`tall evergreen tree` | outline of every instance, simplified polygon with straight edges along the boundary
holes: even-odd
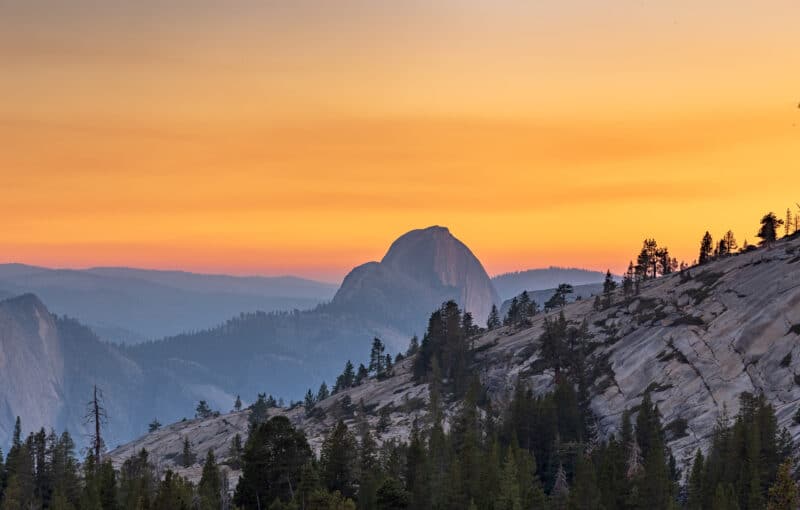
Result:
[[[409,343],[409,346],[406,352],[406,357],[412,356],[418,352],[419,348],[419,340],[416,334],[412,336],[412,337]]]
[[[353,497],[356,493],[357,471],[357,455],[358,449],[355,438],[343,421],[340,420],[323,442],[320,454],[321,479],[329,491],[338,491],[347,498]]]
[[[777,240],[777,233],[778,229],[784,222],[776,216],[772,211],[762,217],[761,222],[761,226],[757,235],[761,240],[760,244],[765,245],[769,245]]]
[[[207,454],[203,467],[201,478],[198,486],[199,506],[199,510],[217,510],[221,507],[222,501],[221,495],[222,491],[221,476],[213,451],[210,449]]]
[[[181,462],[184,468],[188,468],[194,464],[196,460],[196,456],[193,451],[188,436],[184,437],[181,459]]]
[[[355,381],[355,371],[353,363],[349,359],[346,363],[343,373],[343,380],[344,388],[352,387]]]
[[[710,233],[706,231],[701,241],[700,251],[699,253],[698,262],[700,265],[704,264],[708,262],[712,259],[713,249],[713,240]]]
[[[286,416],[275,416],[253,430],[247,440],[242,458],[242,474],[234,495],[234,503],[245,508],[254,508],[263,507],[277,498],[286,503],[292,499],[300,481],[300,476],[304,466],[310,461],[312,454],[304,433],[295,429]]]
[[[320,402],[328,398],[330,395],[327,384],[323,381],[320,386],[317,393],[316,398],[316,402]]]
[[[572,510],[604,510],[599,489],[597,485],[597,479],[594,466],[591,460],[584,457],[582,454],[578,456],[573,487],[569,494],[569,508]]]
[[[501,325],[501,323],[497,306],[493,304],[489,315],[487,321],[487,330],[493,330],[499,328]]]
[[[725,234],[723,238],[726,248],[728,254],[734,254],[739,247],[733,232],[729,229]]]
[[[617,287],[617,283],[614,279],[609,270],[608,269],[604,279],[603,288],[603,305],[607,307],[611,306],[613,302],[613,294]]]
[[[307,415],[314,409],[316,402],[315,397],[310,388],[306,392],[304,399],[304,407]]]
[[[500,480],[499,493],[495,505],[495,510],[522,510],[522,505],[516,460],[510,451],[506,456]]]
[[[792,467],[791,461],[786,461],[780,465],[775,483],[769,490],[769,495],[766,510],[797,510],[800,500],[797,483],[793,478],[791,473]]]
[[[200,400],[196,408],[196,412],[195,416],[198,418],[205,419],[211,417],[213,413],[206,400]]]
[[[623,280],[622,284],[623,294],[626,299],[630,297],[634,294],[634,284],[635,272],[632,260],[631,261],[625,274]]]
[[[368,369],[369,372],[379,376],[383,374],[385,368],[384,361],[385,360],[384,355],[385,347],[382,341],[376,337],[373,341],[370,354],[370,361]]]
[[[170,470],[167,470],[163,479],[158,485],[158,491],[152,503],[152,510],[193,510],[193,491],[190,483]]]
[[[687,510],[702,510],[703,506],[703,495],[705,491],[704,476],[704,460],[702,452],[698,449],[693,462],[689,476],[687,480],[687,501],[686,506]]]

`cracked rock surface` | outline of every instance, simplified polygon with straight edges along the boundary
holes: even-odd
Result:
[[[685,464],[698,448],[706,448],[715,424],[724,412],[733,417],[738,411],[741,392],[763,393],[774,406],[780,427],[786,427],[796,441],[800,436],[800,428],[792,419],[800,402],[800,239],[781,241],[771,247],[740,254],[644,283],[638,296],[625,302],[619,292],[612,307],[597,312],[588,299],[565,306],[566,319],[576,323],[586,319],[593,349],[590,359],[607,367],[593,383],[591,404],[601,436],[617,432],[624,409],[635,409],[648,388],[669,430],[667,440],[680,466]],[[291,410],[271,410],[285,415],[305,431],[313,448],[318,450],[328,430],[341,418],[354,427],[359,420],[366,420],[375,430],[382,408],[390,423],[378,437],[379,441],[407,439],[414,419],[425,417],[428,387],[411,379],[411,359],[396,364],[394,376],[381,381],[374,379],[324,400],[309,414],[301,406]],[[489,392],[500,405],[506,401],[518,376],[537,392],[547,392],[552,386],[553,372],[536,368],[544,314],[538,314],[525,329],[500,328],[477,337],[475,368]],[[169,467],[192,480],[200,480],[200,465],[184,468],[177,466],[184,436],[189,438],[199,459],[204,459],[206,450],[213,449],[218,458],[225,460],[234,434],[247,435],[247,410],[204,420],[192,420],[173,424],[110,452],[111,459],[118,465],[144,446],[162,468]],[[239,473],[231,469],[228,474],[233,485]],[[447,414],[455,413],[457,404],[451,404]]]

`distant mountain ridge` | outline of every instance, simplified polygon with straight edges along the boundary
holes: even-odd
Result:
[[[573,293],[566,296],[567,302],[570,303],[579,300],[587,299],[602,293],[603,287],[602,283],[594,284],[573,285]],[[556,288],[552,288],[541,290],[528,290],[529,299],[536,303],[541,310],[545,303],[555,294]],[[513,298],[504,301],[499,309],[500,315],[505,316],[509,309]]]
[[[318,384],[325,379],[331,385],[348,358],[357,364],[365,359],[372,337],[381,337],[391,354],[405,350],[412,335],[423,332],[430,313],[450,298],[466,304],[476,316],[476,323],[485,323],[485,318],[497,296],[482,265],[466,246],[443,227],[430,227],[406,233],[393,243],[381,262],[370,262],[354,268],[346,278],[332,301],[310,310],[287,313],[266,313],[244,314],[214,328],[194,333],[177,335],[160,341],[144,343],[127,349],[130,356],[148,366],[162,364],[167,360],[183,360],[190,366],[214,367],[212,380],[229,391],[251,396],[262,391],[299,399],[309,383]]]
[[[552,266],[547,268],[530,269],[526,270],[501,274],[493,277],[492,281],[499,295],[504,301],[520,294],[524,291],[546,290],[555,288],[562,283],[568,283],[574,286],[602,283],[605,277],[605,272],[576,268],[565,268]]]
[[[236,313],[210,327],[125,347],[102,342],[90,329],[77,321],[56,316],[33,294],[0,302],[0,372],[3,360],[16,359],[15,370],[0,373],[0,413],[0,445],[7,439],[16,415],[21,415],[25,432],[41,426],[70,429],[82,444],[84,406],[94,382],[104,389],[111,422],[110,447],[141,433],[154,417],[165,423],[192,416],[198,400],[205,399],[214,410],[229,411],[238,393],[246,403],[262,392],[289,399],[300,399],[308,387],[316,387],[325,379],[331,386],[348,358],[357,364],[366,360],[373,337],[381,337],[392,355],[406,348],[413,332],[423,333],[428,315],[446,299],[454,299],[467,306],[480,322],[497,297],[489,278],[477,258],[444,227],[412,231],[395,241],[381,262],[369,263],[353,270],[332,302],[306,310]],[[40,285],[52,297],[76,296],[76,286],[89,294],[95,302],[103,300],[109,280],[151,289],[173,288],[148,281],[137,270],[104,268],[83,272],[42,270],[25,266],[0,266],[0,288],[6,288],[9,281],[60,283],[62,294]],[[189,276],[181,273],[147,274],[162,277],[172,285]],[[129,299],[130,314],[150,304]],[[219,280],[201,283],[214,296]],[[101,311],[120,302],[119,298],[98,305]],[[48,408],[47,415],[36,415],[39,405]],[[20,392],[21,384],[30,389]],[[58,315],[65,313],[54,307]]]
[[[212,327],[241,312],[304,309],[311,308],[332,298],[336,290],[336,285],[293,277],[241,277],[222,275],[211,275],[174,271],[161,271],[126,268],[92,268],[83,270],[53,269],[17,264],[0,264],[0,296],[35,293],[53,313],[74,317],[89,325],[102,339],[123,343],[136,343],[146,340]]]

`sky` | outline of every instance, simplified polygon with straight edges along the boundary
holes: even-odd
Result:
[[[240,274],[292,274],[338,282],[352,266],[382,257],[392,240],[409,229],[444,224],[473,250],[490,273],[553,265],[622,271],[647,237],[654,237],[680,259],[693,261],[705,229],[717,238],[731,228],[739,240],[754,242],[760,216],[772,209],[782,216],[800,200],[800,3],[795,0],[635,0],[455,0],[421,1],[343,0],[243,1],[0,0],[0,260],[61,267],[120,265]]]

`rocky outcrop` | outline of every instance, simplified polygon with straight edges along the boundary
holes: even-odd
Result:
[[[475,322],[484,325],[493,304],[501,303],[490,279],[480,262],[466,245],[453,236],[446,227],[434,226],[428,228],[410,231],[394,241],[386,254],[380,262],[370,262],[356,268],[348,275],[334,298],[332,306],[339,309],[356,310],[387,321],[393,325],[408,329],[410,324],[414,325],[410,332],[418,331],[425,323],[428,314],[443,302],[451,299],[457,301],[461,307],[472,313]]]
[[[667,440],[679,463],[686,463],[698,448],[706,448],[714,426],[725,413],[736,415],[741,392],[762,393],[775,405],[780,427],[786,427],[795,439],[800,439],[800,427],[791,419],[800,404],[800,240],[791,240],[675,274],[645,283],[637,297],[625,301],[619,293],[611,307],[597,312],[590,299],[570,304],[563,309],[568,319],[577,324],[585,320],[589,329],[588,349],[598,374],[591,387],[591,404],[601,436],[617,432],[624,409],[636,409],[644,392],[650,391],[667,427]],[[381,413],[388,418],[388,425],[378,439],[407,438],[413,419],[425,414],[427,387],[412,380],[409,359],[397,364],[394,377],[380,381],[373,379],[362,385],[331,396],[308,414],[302,407],[280,411],[305,430],[313,447],[318,448],[326,432],[340,418],[353,425],[364,419],[376,427]],[[541,313],[524,329],[501,328],[477,338],[475,369],[495,401],[503,402],[518,379],[539,393],[552,388],[553,372],[540,368],[539,338],[543,320]],[[176,438],[206,423],[185,422],[157,435],[147,436],[110,454],[117,463],[145,444],[158,459],[167,459],[174,454]],[[201,443],[225,456],[223,446],[232,439],[233,426]],[[225,415],[212,422],[241,420],[240,415]],[[453,413],[458,404],[453,403],[447,412]],[[197,467],[183,472],[191,477]]]
[[[105,395],[104,404],[108,417],[105,439],[108,444],[117,444],[141,432],[153,415],[175,407],[176,402],[192,402],[214,393],[216,388],[211,384],[201,387],[190,387],[170,373],[159,369],[143,368],[115,346],[100,341],[92,331],[75,320],[53,315],[35,295],[28,294],[0,301],[0,446],[10,444],[16,417],[20,416],[23,435],[42,428],[69,431],[79,447],[85,445],[89,426],[85,423],[86,403],[92,394],[93,385],[97,385]]]
[[[28,294],[0,302],[0,387],[14,391],[0,391],[0,444],[9,444],[16,415],[20,416],[27,426],[34,428],[49,427],[56,422],[63,406],[61,397],[64,384],[64,360],[61,341],[53,318],[41,302],[35,296]]]

